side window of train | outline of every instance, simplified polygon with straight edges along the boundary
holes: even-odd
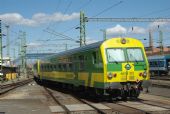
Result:
[[[42,71],[44,71],[44,65],[42,63]]]
[[[103,62],[101,54],[101,52],[99,52],[99,57],[98,55],[99,59],[99,63],[98,66],[99,68],[103,68]]]
[[[68,71],[72,71],[73,69],[73,65],[74,64],[70,63],[68,65]]]
[[[57,69],[57,65],[52,66],[54,67],[54,71],[58,70]]]
[[[43,65],[41,63],[41,67],[40,67],[43,72]]]
[[[150,67],[153,67],[153,62],[151,60],[149,63]]]
[[[67,71],[67,69],[66,64],[63,64],[63,71]]]
[[[47,71],[49,71],[49,65],[47,63]]]
[[[52,63],[51,66],[51,71],[54,71],[54,68]]]
[[[164,61],[158,61],[159,68],[160,67],[164,67]]]
[[[58,70],[61,71],[62,69],[61,64],[58,64]]]
[[[95,64],[97,63],[97,52],[96,51],[92,53],[92,63]]]
[[[157,67],[157,61],[151,61],[150,63],[150,67]]]
[[[44,65],[44,71],[46,71],[46,65]]]
[[[52,71],[51,64],[49,64],[49,68],[48,71]]]
[[[79,58],[79,69],[80,71],[84,71],[85,69],[85,59],[84,55],[80,55]]]

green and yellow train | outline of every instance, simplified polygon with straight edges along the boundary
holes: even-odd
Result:
[[[145,87],[149,86],[149,78],[150,80],[149,71],[149,67],[143,44],[139,40],[132,38],[113,38],[95,43],[74,49],[69,50],[67,51],[61,52],[52,56],[47,57],[42,60],[38,60],[34,66],[35,74],[35,78],[43,82],[47,81],[54,82],[58,84],[65,85],[70,86],[68,87],[78,88],[84,91],[84,90],[92,92],[92,90],[95,94],[102,95],[108,95],[112,97],[138,97],[141,90]]]

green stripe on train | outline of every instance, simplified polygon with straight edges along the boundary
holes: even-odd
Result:
[[[135,66],[134,69],[136,71],[143,70],[147,68],[146,64],[144,63],[146,62],[135,62],[134,65]]]
[[[85,81],[83,80],[75,80],[71,79],[59,78],[53,78],[49,77],[47,78],[46,76],[42,76],[42,79],[51,81],[62,82],[63,83],[64,82],[65,83],[72,84],[76,86],[83,85],[84,86],[85,85]]]
[[[120,63],[108,63],[107,66],[107,71],[122,71],[122,64]]]
[[[122,71],[122,64],[120,63],[108,63],[107,66],[107,70],[110,71]],[[144,63],[146,62],[135,62],[134,65],[135,66],[134,69],[136,71],[143,70],[147,68],[146,64]]]

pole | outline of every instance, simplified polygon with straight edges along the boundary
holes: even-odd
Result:
[[[24,35],[23,38],[23,44],[24,42],[23,47],[24,45],[23,49],[24,47],[24,69],[26,69],[26,46],[27,48],[26,43],[26,32],[24,32],[23,35]]]
[[[21,52],[20,50],[21,56],[21,71],[23,75],[23,68],[24,64],[23,53],[23,33],[24,32],[20,31],[21,44],[20,46]]]
[[[22,75],[23,75],[23,32],[21,31],[19,31],[19,38],[20,40],[18,49],[19,59],[19,67],[20,65],[19,70],[19,74]]]
[[[23,36],[22,40],[23,38],[22,43],[22,50],[23,48],[22,53],[23,65],[22,63],[23,67],[23,72],[25,77],[27,77],[27,69],[26,65],[27,67],[26,62],[26,46],[27,48],[26,43],[26,32],[23,32]]]
[[[153,35],[152,30],[149,30],[149,46],[151,50],[152,54],[153,52]]]
[[[15,48],[13,48],[13,55],[14,61],[16,59],[15,52]]]
[[[0,69],[2,72],[2,65],[3,61],[2,48],[2,34],[1,23],[1,19],[0,22],[0,56],[1,60],[0,58],[1,67]]]
[[[160,29],[159,33],[159,37],[160,49],[160,54],[163,54],[163,33]]]
[[[80,12],[80,46],[81,48],[82,44],[86,45],[86,38],[85,27],[85,23],[86,21],[84,13],[81,11]]]
[[[7,57],[11,58],[10,57],[10,51],[9,53],[10,49],[9,39],[10,41],[9,36],[9,25],[8,25],[6,26],[5,26],[7,30],[7,37],[6,41],[7,53]]]
[[[82,28],[84,27],[82,27],[83,19],[82,13],[83,13],[81,10],[80,15],[80,48],[82,45],[83,33],[82,34],[83,30]]]

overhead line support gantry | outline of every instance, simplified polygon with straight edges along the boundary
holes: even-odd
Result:
[[[86,45],[86,22],[90,22],[88,21],[95,22],[170,22],[170,18],[92,18],[86,17],[84,13],[81,11],[80,14],[80,46],[85,45]]]

